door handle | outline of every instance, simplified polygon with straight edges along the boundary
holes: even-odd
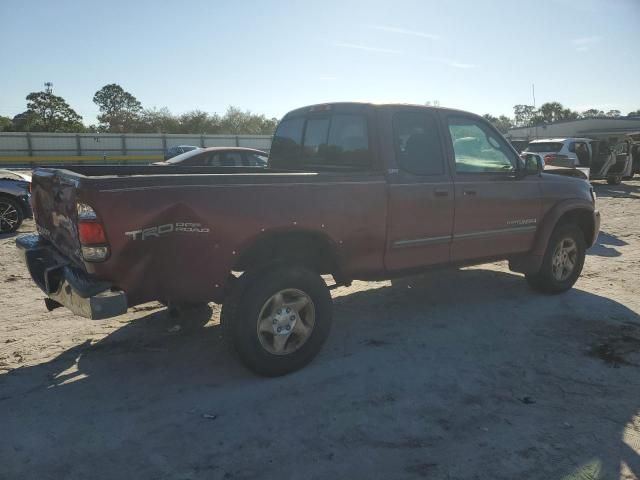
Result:
[[[463,190],[463,195],[466,196],[474,196],[478,193],[474,190]]]
[[[448,190],[435,190],[434,192],[434,196],[439,197],[447,197],[449,194]]]

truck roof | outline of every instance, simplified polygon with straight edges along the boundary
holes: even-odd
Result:
[[[305,114],[311,111],[353,111],[364,110],[367,108],[406,107],[453,112],[455,112],[467,115],[471,113],[467,111],[443,107],[406,103],[385,103],[363,102],[326,102],[328,103],[314,104],[298,108],[287,113],[283,118]],[[478,116],[480,115],[472,114]]]

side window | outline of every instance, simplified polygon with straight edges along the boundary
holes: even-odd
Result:
[[[576,144],[575,142],[571,142],[568,147],[568,151],[572,153],[575,153],[576,149]]]
[[[614,148],[616,155],[627,155],[629,152],[628,143],[626,142],[621,142],[617,144],[616,144]]]
[[[403,112],[395,115],[393,120],[394,140],[397,162],[400,169],[416,175],[442,175],[444,171],[444,157],[435,119],[431,113]]]
[[[202,166],[207,164],[207,154],[199,154],[188,158],[182,162],[181,161],[180,165],[187,166]]]
[[[222,162],[222,166],[242,166],[242,154],[239,152],[227,152],[224,156]]]
[[[462,117],[449,117],[448,124],[455,157],[456,173],[509,173],[514,172],[517,160],[502,138],[492,132],[488,127],[478,120]]]
[[[210,153],[207,159],[206,164],[206,165],[211,166],[221,166],[221,154],[217,152],[215,153]]]
[[[246,156],[246,165],[249,166],[258,166],[263,167],[267,166],[267,157],[260,155],[252,153],[247,153]]]

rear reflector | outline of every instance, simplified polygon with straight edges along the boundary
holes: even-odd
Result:
[[[97,262],[105,260],[109,254],[109,248],[106,246],[99,246],[95,247],[87,246],[82,246],[82,255],[85,260],[91,262]]]
[[[78,223],[78,230],[80,243],[83,245],[87,245],[106,244],[107,242],[105,234],[103,228],[101,224],[96,222],[90,222],[82,221]]]

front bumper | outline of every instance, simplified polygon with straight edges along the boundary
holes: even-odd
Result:
[[[111,284],[95,279],[72,265],[47,241],[37,234],[28,234],[16,238],[16,246],[34,281],[50,299],[64,306],[77,315],[91,319],[105,319],[125,313],[127,309],[127,300],[126,295],[123,291],[113,288]]]

